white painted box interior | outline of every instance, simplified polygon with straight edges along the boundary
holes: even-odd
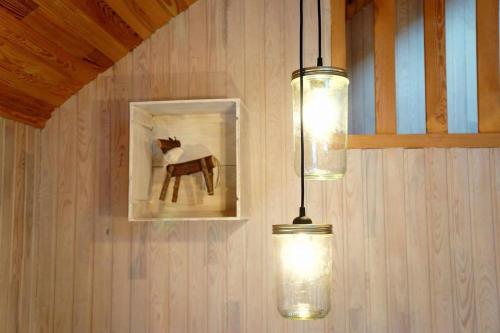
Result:
[[[212,99],[206,100],[153,101],[130,103],[130,143],[129,166],[129,221],[207,220],[241,219],[240,199],[240,158],[239,154],[240,128],[240,101],[236,99]],[[177,163],[212,155],[220,161],[220,167],[214,169],[214,195],[208,195],[202,172],[181,177],[177,203],[172,202],[174,178],[170,183],[165,201],[158,200],[166,173],[166,166],[169,162],[156,145],[157,139],[167,139],[176,137],[181,143],[181,154]]]

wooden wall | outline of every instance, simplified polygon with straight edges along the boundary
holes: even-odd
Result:
[[[39,229],[38,220],[40,209],[37,198],[38,193],[40,158],[40,131],[28,126],[13,121],[0,118],[0,332],[28,332],[31,312],[34,308],[35,282],[34,278],[37,274],[37,265],[40,261],[36,250],[38,238],[36,233]]]
[[[299,182],[293,169],[289,78],[298,63],[297,3],[286,0],[200,0],[72,98],[56,112],[41,133],[39,185],[33,203],[41,208],[35,211],[32,248],[24,251],[29,273],[22,276],[32,288],[16,310],[3,305],[5,274],[0,275],[0,326],[0,332],[115,332],[226,333],[289,332],[499,332],[500,262],[500,149],[424,149],[349,150],[347,176],[341,182],[307,182],[308,214],[318,223],[332,223],[334,228],[333,310],[325,321],[297,322],[282,320],[275,309],[271,224],[290,222],[297,212]],[[225,97],[241,97],[249,122],[243,127],[247,140],[243,148],[251,162],[249,198],[252,209],[247,222],[140,223],[131,225],[127,220],[128,148],[128,102],[132,100]],[[21,227],[2,217],[0,259],[7,250],[18,251],[14,230]],[[313,1],[306,11],[308,30],[306,60],[312,65],[314,58]],[[329,50],[329,4],[325,1],[325,50]],[[12,160],[4,157],[4,170],[12,170]],[[14,272],[12,282],[21,275]]]

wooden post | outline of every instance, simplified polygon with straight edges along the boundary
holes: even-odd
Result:
[[[331,25],[332,29],[331,38],[332,66],[337,67],[342,69],[346,69],[347,64],[346,63],[346,0],[331,0]]]
[[[395,4],[395,0],[374,0],[374,50],[375,72],[375,98],[376,134],[392,134],[396,133],[396,118],[395,95],[395,19],[396,15]]]
[[[478,109],[479,132],[485,133],[490,132],[500,132],[500,100],[499,63],[499,13],[499,4],[498,0],[477,0],[476,4],[477,26],[477,67]]]
[[[426,97],[426,123],[427,133],[447,133],[448,129],[447,112],[446,72],[445,33],[445,0],[426,0],[424,3],[424,34],[425,56]]]

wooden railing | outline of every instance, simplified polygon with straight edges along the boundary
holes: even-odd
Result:
[[[354,148],[374,148],[397,147],[415,148],[422,147],[500,147],[500,101],[499,68],[499,33],[498,0],[476,0],[477,41],[476,53],[477,65],[477,103],[478,133],[454,134],[448,133],[448,118],[446,66],[445,0],[424,0],[423,17],[424,24],[425,92],[426,134],[397,134],[395,46],[396,42],[396,0],[332,0],[332,65],[346,69],[346,21],[350,19],[366,6],[373,4],[373,33],[375,116],[375,134],[371,135],[354,134],[349,136],[349,147]]]

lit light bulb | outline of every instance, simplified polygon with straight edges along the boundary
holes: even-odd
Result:
[[[283,246],[281,253],[283,269],[289,275],[290,279],[294,279],[298,281],[310,281],[316,278],[321,268],[321,250],[318,245],[310,235],[303,234],[299,234],[292,237],[289,237]]]
[[[338,111],[335,110],[334,100],[328,90],[321,81],[320,83],[310,82],[311,90],[304,102],[304,127],[305,135],[308,136],[318,144],[323,143],[328,143],[337,130],[338,116]]]

